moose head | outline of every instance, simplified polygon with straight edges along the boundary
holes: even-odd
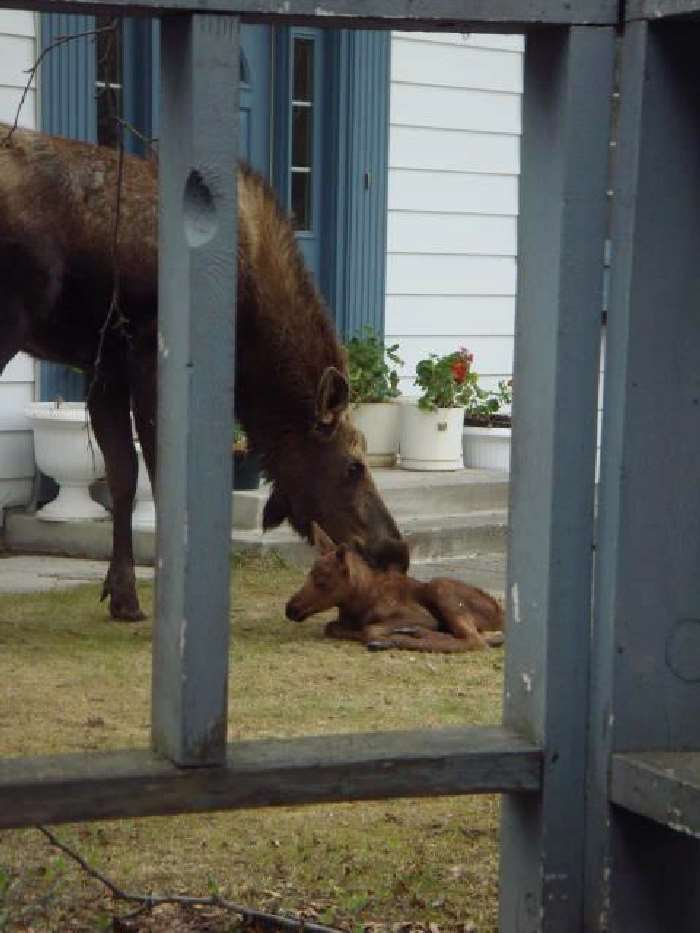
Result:
[[[324,529],[333,540],[356,547],[372,565],[378,565],[378,557],[387,539],[400,540],[401,536],[375,485],[366,461],[364,436],[353,426],[348,414],[349,389],[346,377],[336,367],[327,367],[318,385],[311,422],[300,428],[290,427],[278,441],[279,456],[267,468],[273,479],[273,490],[263,511],[263,529],[268,530],[287,520],[298,533],[311,541],[313,522]]]

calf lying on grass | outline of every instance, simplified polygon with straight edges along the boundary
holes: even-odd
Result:
[[[503,614],[497,601],[481,590],[453,579],[437,578],[422,582],[408,576],[408,547],[402,540],[386,544],[393,550],[384,556],[385,570],[374,570],[355,552],[345,545],[337,546],[318,526],[313,525],[313,539],[319,554],[304,583],[286,604],[286,616],[293,621],[301,621],[319,612],[335,607],[339,608],[339,618],[326,624],[325,633],[329,637],[359,641],[372,650],[395,648],[428,652],[465,652],[502,644]]]

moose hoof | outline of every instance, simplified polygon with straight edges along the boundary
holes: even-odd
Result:
[[[138,603],[135,607],[116,604],[114,600],[110,600],[110,615],[113,621],[128,622],[139,622],[144,620],[148,617],[140,610]]]
[[[490,633],[484,636],[487,643],[489,647],[498,647],[504,645],[505,639],[503,633],[498,632],[496,633]]]
[[[403,627],[392,629],[392,634],[405,635],[418,638],[421,637],[421,632],[418,628],[410,626]]]

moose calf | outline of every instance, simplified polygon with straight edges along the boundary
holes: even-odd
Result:
[[[293,621],[301,621],[323,610],[338,607],[340,616],[326,625],[325,634],[330,637],[360,641],[371,650],[395,648],[427,652],[465,652],[502,644],[503,612],[497,601],[481,590],[453,579],[435,578],[427,582],[421,582],[408,576],[408,548],[404,541],[389,542],[382,563],[387,569],[375,570],[357,553],[345,545],[337,545],[315,524],[312,529],[314,543],[319,553],[303,585],[286,604],[286,616]]]

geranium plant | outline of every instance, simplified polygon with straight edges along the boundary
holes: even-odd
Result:
[[[479,395],[478,376],[471,368],[474,359],[473,354],[463,347],[453,353],[443,356],[432,354],[427,358],[419,361],[416,367],[415,384],[424,390],[418,402],[420,408],[427,411],[434,411],[441,408],[467,408]]]
[[[460,407],[465,409],[465,421],[481,424],[493,424],[497,418],[506,417],[496,415],[501,408],[510,404],[512,400],[512,380],[501,380],[497,390],[486,390],[480,387],[478,374],[473,370],[474,356],[467,348],[463,347],[445,356],[431,355],[417,363],[415,384],[424,390],[418,402],[420,408],[427,411],[434,411],[440,408],[453,408]]]
[[[381,336],[376,334],[370,327],[365,327],[360,334],[345,342],[345,348],[347,353],[351,403],[355,404],[369,402],[386,402],[400,395],[398,387],[399,377],[396,367],[403,366],[403,361],[397,356],[398,344],[386,347]]]

